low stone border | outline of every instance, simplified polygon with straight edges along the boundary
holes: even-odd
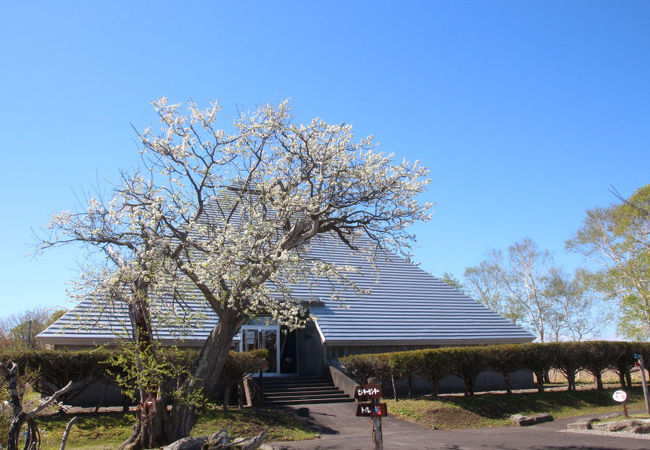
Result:
[[[564,430],[560,430],[560,432],[567,433],[576,433],[592,435],[598,435],[611,437],[628,438],[635,439],[650,440],[650,434],[638,434],[627,432],[611,432],[593,429],[589,430],[571,429]]]
[[[586,418],[576,422],[568,424],[566,432],[577,432],[587,434],[593,434],[618,437],[625,437],[650,440],[650,419],[631,419],[612,422],[597,423],[601,419],[595,418]]]

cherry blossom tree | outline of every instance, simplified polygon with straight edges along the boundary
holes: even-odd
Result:
[[[227,130],[217,126],[220,106],[213,102],[203,110],[191,101],[185,106],[170,103],[164,97],[153,104],[162,126],[158,132],[148,129],[139,134],[143,164],[138,174],[126,174],[109,201],[90,200],[86,210],[75,214],[67,212],[54,216],[50,226],[53,235],[43,241],[46,247],[74,241],[86,243],[106,254],[110,268],[99,271],[102,289],[124,300],[132,313],[133,337],[140,342],[151,341],[151,300],[161,292],[173,290],[172,298],[199,294],[220,319],[207,340],[183,389],[187,396],[215,391],[234,336],[245,322],[257,314],[267,314],[282,325],[296,328],[309,318],[308,312],[292,296],[291,285],[330,278],[358,289],[346,275],[355,269],[305,257],[310,241],[326,234],[354,250],[373,245],[368,257],[388,251],[407,253],[415,237],[407,229],[414,222],[429,219],[430,204],[418,200],[428,184],[428,171],[417,162],[393,163],[393,156],[378,152],[372,137],[355,140],[350,124],[329,124],[318,118],[306,124],[295,124],[288,102],[261,106],[254,112],[241,114]],[[195,420],[196,408],[191,402],[176,401],[168,414],[157,390],[149,388],[142,399],[152,406],[126,445],[136,449],[172,441],[188,435]]]

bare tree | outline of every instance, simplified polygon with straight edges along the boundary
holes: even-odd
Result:
[[[579,269],[572,275],[568,274],[559,268],[553,267],[547,275],[545,282],[545,294],[552,302],[552,306],[548,316],[547,323],[555,341],[567,340],[580,341],[595,336],[602,328],[608,314],[598,295],[593,289],[588,274],[583,270]]]
[[[501,251],[493,250],[488,253],[488,258],[476,266],[468,267],[465,272],[466,284],[474,298],[512,321],[533,331],[540,342],[569,339],[580,340],[597,332],[602,321],[595,311],[595,305],[599,305],[600,298],[595,294],[586,272],[578,270],[575,275],[570,276],[553,264],[552,258],[549,252],[541,249],[530,239],[525,239],[510,246],[505,257]]]

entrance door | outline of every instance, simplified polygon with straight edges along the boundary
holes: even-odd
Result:
[[[267,375],[279,375],[280,357],[278,350],[279,334],[279,326],[274,326],[244,325],[241,330],[242,336],[240,347],[240,351],[248,351],[258,349],[266,349],[268,353],[267,363],[268,367],[262,371]]]
[[[297,367],[297,334],[295,330],[290,332],[282,331],[280,334],[280,373],[288,375],[297,375],[298,372]]]

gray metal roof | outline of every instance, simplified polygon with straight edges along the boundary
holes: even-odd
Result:
[[[347,286],[324,279],[313,283],[292,286],[292,297],[302,301],[317,301],[311,309],[324,342],[330,345],[445,345],[486,343],[527,342],[534,339],[533,335],[399,256],[380,252],[372,264],[367,257],[367,251],[374,251],[368,241],[362,246],[364,251],[353,251],[333,236],[321,236],[314,239],[306,252],[307,257],[358,268],[359,272],[347,275],[361,288],[372,290],[369,294],[361,294]],[[128,316],[123,305],[110,305],[102,311],[99,303],[88,300],[81,302],[38,336],[43,343],[61,345],[88,345],[105,343],[128,333]],[[184,340],[186,345],[200,345],[217,322],[217,317],[204,300],[188,301],[189,310],[165,308],[168,316],[193,314],[190,321],[182,325],[161,318],[155,326],[157,337],[164,341]],[[335,290],[340,300],[332,298]]]
[[[441,345],[483,343],[526,342],[533,340],[533,335],[447,284],[397,255],[382,253],[374,259],[374,268],[363,253],[353,251],[333,238],[328,237],[314,242],[308,254],[326,261],[358,267],[360,273],[349,275],[361,288],[370,289],[371,293],[361,295],[343,287],[340,293],[341,301],[328,300],[332,290],[328,283],[317,283],[316,287],[297,287],[292,290],[297,297],[317,297],[324,301],[324,306],[312,308],[312,312],[317,318],[317,324],[326,342],[332,345]]]

